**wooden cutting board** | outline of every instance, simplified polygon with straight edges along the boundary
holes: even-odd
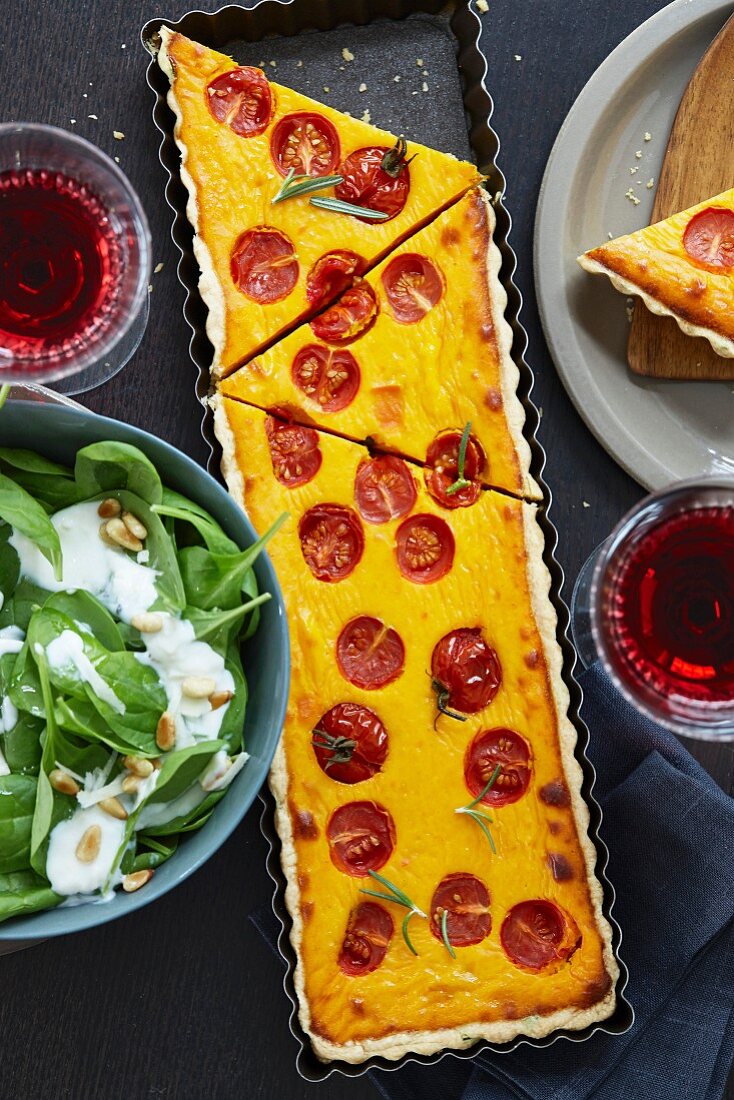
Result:
[[[734,186],[734,19],[733,15],[722,29],[700,62],[682,98],[672,129],[659,180],[651,218],[651,224]],[[634,373],[671,379],[716,380],[734,379],[734,360],[717,356],[706,339],[685,336],[671,318],[655,316],[636,299],[628,345],[628,363]]]

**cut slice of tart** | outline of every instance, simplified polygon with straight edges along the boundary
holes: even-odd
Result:
[[[559,1027],[582,1028],[613,1013],[617,971],[601,901],[571,722],[535,505],[481,490],[471,506],[447,513],[424,490],[408,463],[396,456],[373,457],[357,443],[273,418],[254,407],[216,395],[212,401],[228,487],[261,532],[286,510],[289,516],[267,548],[283,588],[291,630],[292,680],[284,734],[271,773],[297,965],[295,976],[301,1022],[319,1058],[360,1062],[369,1057],[465,1048],[480,1037],[502,1043],[522,1034],[541,1037]],[[364,491],[370,467],[388,461],[402,489],[387,514],[375,514],[376,495]]]
[[[238,66],[228,57],[162,27],[158,62],[171,81],[168,101],[176,116],[174,135],[181,152],[181,178],[190,193],[186,212],[195,232],[194,249],[201,270],[200,293],[209,310],[207,332],[215,350],[211,373],[219,377],[247,360],[303,318],[314,314],[364,271],[480,179],[477,168],[448,155],[402,139],[268,80],[259,68]],[[312,178],[339,176],[341,181],[312,193],[283,196]],[[363,211],[351,214],[315,206],[310,199],[347,202]]]
[[[530,448],[523,435],[524,411],[516,393],[520,374],[510,354],[512,332],[504,317],[507,298],[499,279],[501,256],[493,240],[495,216],[488,194],[475,187],[340,296],[333,305],[219,383],[221,392],[265,409],[280,410],[298,422],[313,425],[428,464],[452,469],[445,486],[455,481],[456,454],[463,429],[470,423],[469,478],[536,500],[541,494],[530,474]],[[460,495],[444,500],[445,505],[462,503]]]
[[[577,260],[586,271],[607,275],[618,290],[625,294],[639,296],[652,312],[673,318],[685,334],[707,338],[717,355],[729,358],[734,357],[734,189],[730,189],[697,205],[634,233],[613,240],[583,254]]]

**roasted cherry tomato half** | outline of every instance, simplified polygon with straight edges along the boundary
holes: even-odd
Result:
[[[478,944],[488,936],[491,930],[490,895],[485,884],[476,876],[466,873],[453,873],[446,876],[439,884],[434,892],[430,909],[430,930],[436,938],[443,941],[443,913],[447,912],[446,925],[447,938],[452,947],[463,947]]]
[[[443,636],[433,649],[431,665],[431,678],[447,692],[445,702],[450,708],[469,714],[477,713],[492,702],[501,684],[502,672],[497,654],[484,638],[480,628],[459,628]]]
[[[408,517],[398,528],[396,539],[396,557],[399,570],[405,578],[415,583],[432,583],[439,580],[449,572],[453,564],[455,545],[453,534],[444,520],[431,514],[418,514]]]
[[[217,120],[227,125],[238,135],[247,138],[256,136],[264,132],[270,122],[273,112],[272,92],[268,80],[260,70],[252,67],[236,67],[222,74],[209,83],[206,89],[206,97],[210,112]]]
[[[395,846],[396,834],[394,823],[390,814],[383,806],[371,801],[358,801],[346,804],[335,810],[328,823],[326,832],[332,861],[339,870],[353,877],[367,877],[370,870],[377,871],[387,862]]]
[[[388,753],[388,734],[382,722],[372,710],[359,704],[349,702],[337,704],[323,715],[312,732],[312,743],[317,760],[323,771],[331,778],[339,782],[350,784],[364,781],[380,771]]]
[[[266,305],[282,300],[290,294],[298,281],[299,267],[292,242],[282,231],[268,226],[258,226],[243,233],[237,240],[231,255],[231,276],[238,289],[253,301]]]
[[[265,417],[265,429],[274,475],[280,483],[290,488],[305,484],[313,478],[320,468],[322,460],[318,434],[315,430],[292,423],[287,423],[272,417]]]
[[[734,266],[734,212],[726,208],[710,207],[694,215],[688,223],[683,236],[683,245],[690,258],[715,271],[730,271]]]
[[[383,687],[397,679],[402,673],[405,661],[405,646],[399,634],[379,619],[371,616],[361,615],[350,620],[341,631],[336,646],[337,664],[344,678],[354,685],[365,690],[375,690]]]
[[[338,965],[343,972],[350,976],[358,976],[368,974],[378,968],[385,956],[394,932],[394,924],[391,915],[379,904],[368,901],[359,903],[350,914],[344,938],[338,958]]]
[[[497,807],[518,801],[525,793],[529,784],[531,772],[531,752],[527,741],[514,731],[503,727],[479,732],[468,746],[464,762],[464,773],[467,786],[473,797],[478,796],[486,786],[499,765],[500,769],[491,787],[482,798],[483,803]]]
[[[354,400],[361,382],[361,373],[356,359],[350,351],[344,348],[330,348],[310,343],[298,351],[291,366],[291,377],[297,388],[320,407],[323,412],[335,412],[343,410]]]
[[[388,173],[382,166],[385,155],[394,152],[387,147],[381,146],[372,146],[359,149],[347,156],[338,171],[344,181],[335,188],[336,197],[347,202],[387,214],[389,220],[399,214],[407,200],[410,189],[410,173],[406,162],[395,175]]]
[[[355,499],[357,507],[363,519],[372,524],[381,524],[393,519],[402,517],[411,511],[417,499],[417,491],[414,478],[406,462],[396,456],[385,455],[361,460],[355,478]]]
[[[312,319],[310,326],[315,336],[327,343],[337,345],[346,345],[357,339],[372,327],[378,315],[378,304],[373,288],[367,282],[358,282],[346,290],[338,300],[321,314]]]
[[[364,537],[361,522],[352,509],[337,504],[325,503],[316,505],[304,513],[299,523],[299,535],[303,557],[315,577],[324,582],[337,582],[350,575],[361,559],[364,548]]]
[[[554,903],[543,899],[535,899],[519,903],[510,909],[501,926],[500,939],[505,953],[516,966],[529,970],[539,971],[552,963],[562,962],[568,959],[580,945],[581,935],[575,921]]]
[[[404,325],[419,322],[440,300],[444,290],[444,278],[436,264],[425,256],[415,253],[403,253],[393,258],[381,274],[381,279],[390,309],[396,320]]]
[[[312,267],[307,278],[306,295],[309,303],[318,308],[328,304],[351,285],[355,277],[363,274],[367,266],[366,261],[356,253],[348,250],[334,250],[321,256]]]
[[[486,475],[487,465],[485,452],[476,437],[470,434],[468,438],[464,464],[464,479],[471,483],[453,492],[448,491],[456,482],[459,477],[459,452],[463,432],[450,429],[438,434],[428,448],[424,475],[426,487],[432,496],[441,506],[451,509],[470,506],[478,500],[481,493],[480,479]]]
[[[275,126],[270,139],[271,157],[279,173],[285,177],[292,169],[296,175],[321,176],[333,174],[340,158],[340,144],[336,128],[325,116],[314,112],[298,112],[283,116]]]

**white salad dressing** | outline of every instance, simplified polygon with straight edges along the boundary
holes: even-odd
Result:
[[[95,502],[84,502],[61,510],[50,518],[60,537],[64,574],[59,582],[54,577],[52,567],[33,542],[15,528],[9,541],[19,555],[22,576],[51,592],[81,589],[93,594],[114,616],[129,624],[135,615],[149,610],[158,598],[155,583],[158,572],[148,565],[149,550],[138,553],[137,560],[103,542],[99,534],[100,520]],[[103,797],[117,797],[130,815],[154,789],[159,771],[142,781],[134,794],[122,794],[122,777],[107,782],[115,757],[113,753],[106,774],[98,771],[84,777],[83,789],[77,796],[79,807],[72,816],[56,825],[50,834],[46,872],[54,891],[71,899],[100,890],[108,880],[125,832],[125,823],[100,809],[97,804]],[[156,671],[167,696],[167,709],[176,719],[176,749],[218,738],[228,702],[214,710],[207,699],[193,699],[183,694],[182,685],[187,676],[208,677],[215,683],[215,691],[234,691],[234,681],[221,656],[207,643],[196,639],[193,624],[161,610],[162,627],[158,632],[140,634],[147,652],[134,655]],[[211,791],[227,786],[249,758],[243,752],[229,766],[227,754],[220,750],[207,761],[198,780],[174,800],[143,807],[135,828],[164,824],[195,809]],[[85,654],[81,636],[66,629],[46,647],[46,657],[52,669],[72,666],[94,692],[122,715],[125,706]],[[96,823],[103,833],[99,854],[91,863],[82,863],[76,856],[76,848],[85,830]],[[17,649],[5,649],[6,653],[20,650],[23,636],[16,638],[0,630],[0,645],[17,645]],[[110,885],[117,885],[121,878],[118,872]]]
[[[0,776],[4,776],[10,774],[10,769],[1,748],[0,749]]]

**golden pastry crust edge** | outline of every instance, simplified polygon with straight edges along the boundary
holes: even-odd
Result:
[[[483,202],[488,226],[488,245],[486,261],[487,295],[492,315],[492,322],[496,336],[504,416],[518,461],[520,480],[519,493],[524,497],[534,500],[542,499],[541,490],[530,473],[531,449],[524,433],[525,425],[525,411],[517,395],[520,378],[520,371],[511,354],[514,333],[506,319],[507,295],[499,277],[502,261],[501,253],[495,241],[496,217],[490,196],[484,187],[478,187],[477,191]]]
[[[650,312],[659,316],[670,317],[675,321],[683,333],[691,337],[700,337],[707,340],[717,355],[724,358],[734,358],[734,342],[713,329],[694,324],[682,318],[673,310],[626,278],[613,271],[599,260],[593,259],[586,254],[582,254],[576,260],[584,270],[592,274],[599,274],[607,276],[616,290],[625,295],[639,297]]]
[[[562,655],[556,639],[556,614],[549,599],[550,575],[542,559],[544,539],[536,520],[537,506],[523,503],[522,510],[527,556],[527,572],[533,609],[544,650],[558,723],[562,760],[585,865],[594,914],[603,943],[604,966],[612,981],[609,991],[601,1000],[586,1008],[563,1008],[549,1014],[493,1023],[463,1024],[459,1027],[422,1031],[409,1031],[362,1042],[332,1043],[312,1030],[310,1008],[306,995],[301,949],[303,929],[299,900],[296,848],[287,804],[288,766],[282,738],[278,746],[269,775],[269,785],[276,801],[275,820],[281,843],[280,859],[286,880],[285,901],[291,920],[290,941],[297,959],[293,977],[298,1000],[298,1022],[309,1037],[316,1056],[323,1061],[340,1060],[355,1064],[377,1055],[393,1062],[406,1054],[429,1055],[444,1050],[464,1050],[481,1040],[502,1044],[519,1037],[542,1038],[559,1029],[579,1030],[610,1017],[616,1004],[615,986],[619,971],[611,946],[611,929],[601,910],[603,890],[594,874],[597,852],[588,835],[589,811],[581,796],[582,771],[574,755],[577,732],[567,716],[569,694],[561,675]],[[231,493],[246,513],[243,475],[236,461],[235,441],[226,410],[226,399],[217,393],[208,400],[214,412],[215,433],[222,447],[222,472]]]
[[[188,148],[181,136],[183,114],[175,94],[175,69],[169,54],[169,45],[174,32],[163,25],[160,29],[161,45],[157,57],[159,66],[171,82],[166,101],[175,116],[174,139],[180,152],[181,159],[179,171],[181,180],[187,191],[186,215],[193,230],[193,251],[200,270],[198,285],[200,295],[207,308],[206,332],[214,350],[210,371],[212,378],[216,379],[222,376],[222,355],[226,342],[226,312],[224,292],[217,276],[209,248],[199,233],[199,209],[197,195],[197,186],[186,166],[188,158]]]

